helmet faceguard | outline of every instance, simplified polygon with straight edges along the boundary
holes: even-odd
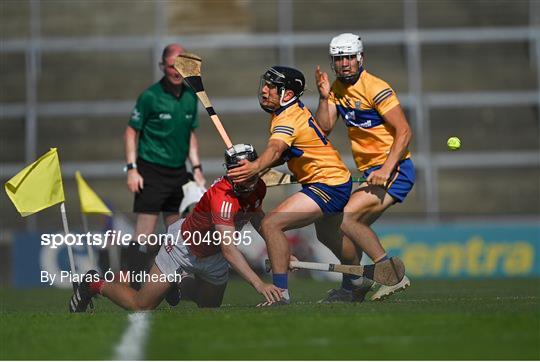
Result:
[[[227,170],[229,170],[240,166],[240,161],[242,160],[255,161],[258,157],[257,153],[251,144],[237,144],[230,148],[225,151],[225,161],[224,165]],[[240,183],[235,183],[230,179],[229,179],[233,186],[234,192],[238,195],[252,192],[256,187],[259,177],[255,176],[252,178],[244,182]]]
[[[337,78],[341,81],[348,84],[354,84],[358,79],[363,61],[363,47],[360,36],[349,33],[344,33],[333,38],[330,43],[329,50],[330,60],[331,66],[336,75]],[[356,59],[358,62],[358,68],[353,71],[352,68],[352,62]],[[345,59],[349,61],[344,62]],[[341,63],[339,65],[335,63]]]
[[[300,97],[304,93],[305,79],[301,72],[293,68],[282,66],[273,66],[264,73],[261,78],[258,95],[261,106],[265,111],[271,113],[275,111],[275,109],[271,109],[262,105],[262,89],[266,84],[270,87],[276,87],[279,97],[279,104],[281,107],[289,105]],[[294,97],[287,101],[284,100],[286,90],[290,90],[294,93]]]

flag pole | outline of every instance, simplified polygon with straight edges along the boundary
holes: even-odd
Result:
[[[91,244],[87,242],[87,250],[91,267],[92,268],[96,268],[97,266],[95,263],[95,256],[93,248]],[[86,215],[87,214],[82,211],[82,220],[84,232],[87,233],[89,232],[88,224],[88,220]]]
[[[66,211],[64,202],[62,202],[60,206],[64,232],[66,235],[69,234],[69,229],[67,219]],[[68,254],[71,272],[72,276],[76,273],[73,250],[72,251],[71,245],[68,245]],[[77,283],[73,280],[72,284],[74,292],[76,291],[77,287]]]

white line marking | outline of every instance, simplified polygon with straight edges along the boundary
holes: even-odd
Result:
[[[146,312],[136,312],[128,315],[128,325],[122,336],[120,343],[116,345],[115,350],[114,360],[142,360],[144,357],[144,350],[149,330],[149,325],[150,313]]]

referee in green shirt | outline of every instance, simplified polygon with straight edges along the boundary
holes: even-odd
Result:
[[[124,135],[126,159],[127,183],[129,190],[135,194],[133,211],[137,214],[135,241],[143,234],[148,235],[154,233],[159,214],[162,213],[166,228],[180,218],[179,207],[183,197],[182,185],[189,181],[185,165],[186,157],[192,165],[193,178],[199,185],[204,186],[205,182],[198,154],[198,145],[194,130],[198,127],[197,108],[197,98],[193,91],[183,85],[183,79],[174,67],[174,61],[184,50],[180,44],[170,44],[163,50],[162,59],[159,65],[165,76],[160,81],[152,85],[139,96]],[[134,243],[128,250],[128,268],[132,271],[141,271],[148,262],[147,249]],[[157,245],[149,254],[159,251]]]

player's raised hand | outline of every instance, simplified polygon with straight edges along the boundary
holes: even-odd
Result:
[[[229,177],[235,182],[241,183],[250,179],[259,173],[259,170],[256,163],[245,160],[240,160],[240,166],[228,170],[227,175]]]
[[[143,178],[137,170],[138,169],[133,169],[128,171],[127,178],[127,185],[129,190],[134,193],[138,193],[143,189],[144,185],[144,180]]]
[[[327,73],[322,71],[321,70],[319,64],[316,69],[315,76],[315,78],[319,94],[321,98],[326,99],[329,97],[330,90],[331,88],[329,78]]]
[[[256,286],[256,290],[262,295],[263,295],[266,300],[268,303],[272,303],[280,301],[282,298],[282,294],[281,289],[276,286],[272,284],[265,283],[261,283],[261,284]]]

